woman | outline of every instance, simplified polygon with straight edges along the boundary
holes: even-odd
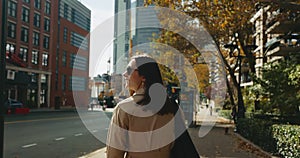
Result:
[[[126,87],[129,89],[131,96],[118,104],[114,110],[110,127],[108,132],[107,141],[107,158],[123,158],[124,156],[127,158],[170,158],[175,138],[175,125],[173,119],[178,109],[178,105],[167,98],[166,90],[162,86],[163,84],[162,79],[158,65],[154,59],[144,55],[140,55],[138,56],[134,56],[129,63],[126,70],[123,74],[126,82]]]

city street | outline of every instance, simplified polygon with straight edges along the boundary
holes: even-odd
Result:
[[[101,129],[97,122],[103,121],[103,119],[107,119],[102,112],[98,111],[93,112],[91,111],[82,112],[79,117],[78,113],[74,111],[56,111],[52,112],[39,112],[31,113],[28,115],[8,115],[5,119],[5,126],[4,157],[15,158],[39,157],[48,158],[67,158],[78,157],[86,154],[105,146],[105,145],[97,139],[94,135],[105,137],[107,132],[107,128]],[[84,118],[84,121],[88,127],[87,129],[80,118]]]

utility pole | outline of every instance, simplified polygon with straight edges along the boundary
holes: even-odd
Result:
[[[1,141],[0,152],[0,158],[3,158],[4,156],[4,115],[5,111],[4,113],[5,91],[5,87],[6,79],[5,72],[5,68],[6,62],[5,64],[6,54],[6,42],[7,18],[7,0],[2,0],[2,17],[1,22],[2,20],[1,31],[1,39],[0,65],[0,88],[0,129],[0,137]]]

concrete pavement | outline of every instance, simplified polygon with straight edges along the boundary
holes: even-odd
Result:
[[[240,136],[234,132],[234,126],[231,121],[218,116],[215,112],[211,115],[207,113],[208,111],[203,110],[197,114],[196,118],[197,120],[197,124],[201,125],[193,128],[189,128],[188,130],[190,134],[194,144],[198,152],[201,157],[226,157],[241,158],[239,157],[246,158],[266,158],[273,157],[269,153],[265,152],[258,147],[253,144]],[[98,150],[84,156],[79,158],[106,158],[105,148],[103,148]],[[200,132],[203,128],[211,129],[208,133],[204,135]]]

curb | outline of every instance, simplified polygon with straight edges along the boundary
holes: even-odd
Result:
[[[83,156],[79,157],[80,158],[106,158],[106,147],[104,147],[100,149],[95,151]]]
[[[233,132],[233,133],[235,136],[248,144],[249,144],[260,152],[266,156],[268,156],[270,158],[278,158],[280,157],[274,156],[272,154],[265,151],[258,146],[253,143],[240,135],[240,134]]]

